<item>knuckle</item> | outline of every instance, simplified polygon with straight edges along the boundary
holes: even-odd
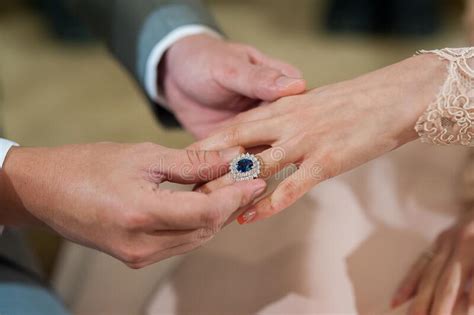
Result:
[[[119,223],[122,228],[127,231],[136,231],[141,229],[147,226],[150,220],[149,216],[139,211],[124,211],[119,217]]]
[[[256,200],[256,196],[252,195],[254,194],[244,193],[238,192],[236,196],[236,204],[240,205],[241,207],[245,205],[248,205],[255,200]]]
[[[208,241],[214,237],[217,232],[214,229],[205,227],[206,228],[200,228],[197,233],[194,242],[200,243]]]
[[[147,256],[144,251],[138,248],[138,247],[128,245],[126,246],[122,246],[118,251],[118,255],[117,253],[118,258],[128,266],[132,267],[130,268],[141,266],[143,265]]]
[[[335,177],[341,173],[343,169],[343,165],[335,159],[333,155],[329,153],[323,156],[320,160],[321,161],[321,165],[324,165],[324,168],[321,173],[322,180],[327,180]]]
[[[126,263],[126,266],[131,269],[136,270],[142,269],[143,268],[147,266],[147,264],[143,263]]]
[[[201,151],[203,156],[203,161],[206,163],[212,164],[221,162],[221,157],[218,151]]]
[[[226,64],[222,66],[221,71],[223,77],[228,80],[236,79],[237,78],[239,74],[239,70],[238,69],[235,65],[231,64]]]
[[[216,233],[220,228],[222,217],[221,213],[218,208],[214,207],[209,207],[204,213],[203,218],[203,222],[206,228],[207,229],[208,229],[214,233]]]
[[[239,143],[240,143],[241,133],[239,128],[235,127],[233,127],[224,132],[223,137],[224,142],[229,145],[235,145]]]
[[[320,163],[316,161],[309,164],[308,174],[305,174],[305,177],[309,177],[312,183],[316,183],[321,182],[321,181],[326,179],[324,173],[324,169],[321,163]]]
[[[299,196],[301,188],[300,187],[296,181],[292,180],[289,180],[282,184],[282,189],[284,193],[283,202],[284,203],[290,203],[294,200],[296,200]]]

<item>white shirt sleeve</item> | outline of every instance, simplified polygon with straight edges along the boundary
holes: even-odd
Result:
[[[218,32],[206,26],[195,24],[178,27],[158,42],[152,50],[147,60],[145,76],[145,89],[149,97],[153,100],[161,104],[162,106],[167,107],[167,103],[163,95],[158,90],[158,86],[157,81],[158,77],[158,66],[167,49],[171,47],[174,43],[183,38],[188,36],[200,34],[207,34],[219,38],[223,37]]]
[[[14,146],[18,146],[18,144],[14,142],[4,139],[0,138],[0,169],[3,168],[3,165],[7,155],[10,149]],[[0,235],[2,234],[3,230],[3,226],[0,225]]]

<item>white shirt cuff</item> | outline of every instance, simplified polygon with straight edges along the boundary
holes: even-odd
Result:
[[[3,165],[5,161],[7,155],[11,148],[18,145],[17,143],[4,139],[0,138],[0,169],[3,168]]]
[[[14,142],[4,139],[0,138],[0,169],[3,168],[3,165],[7,155],[10,149],[14,146],[18,146],[18,144]],[[3,226],[0,226],[0,235],[2,234],[3,230]]]
[[[219,38],[223,37],[218,32],[206,26],[196,24],[192,24],[179,27],[172,31],[159,42],[155,46],[152,50],[147,60],[145,76],[145,90],[150,98],[166,108],[167,104],[165,97],[158,90],[158,66],[167,49],[171,47],[174,43],[183,38],[188,36],[200,34],[207,34]]]

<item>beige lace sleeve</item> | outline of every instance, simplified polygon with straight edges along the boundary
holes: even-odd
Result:
[[[442,59],[448,61],[448,76],[435,100],[427,109],[419,119],[415,127],[416,131],[424,142],[440,145],[455,145],[474,146],[474,70],[468,65],[468,60],[474,56],[474,47],[470,48],[458,48],[454,49],[448,48],[440,50],[426,51],[420,51],[419,54],[434,54],[438,56]]]

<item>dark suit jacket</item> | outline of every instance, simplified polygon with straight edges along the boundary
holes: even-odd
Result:
[[[147,58],[151,51],[157,43],[173,30],[183,25],[196,24],[204,25],[217,30],[217,26],[213,18],[203,5],[200,0],[67,0],[71,9],[83,18],[96,34],[105,40],[111,52],[130,72],[143,88]],[[174,118],[169,112],[155,104],[152,108],[162,123],[169,126],[176,125]]]

